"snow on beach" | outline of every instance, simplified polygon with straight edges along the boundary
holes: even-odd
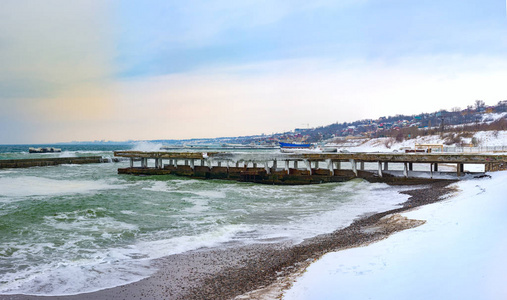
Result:
[[[507,171],[491,173],[492,178],[474,179],[461,181],[455,184],[459,192],[446,200],[401,214],[411,219],[426,220],[426,223],[418,227],[397,233],[384,240],[367,246],[326,254],[321,259],[309,266],[307,270],[284,295],[284,300],[305,299],[507,299],[507,288],[505,284],[505,271],[507,267],[507,235],[507,202],[504,195],[507,182]]]

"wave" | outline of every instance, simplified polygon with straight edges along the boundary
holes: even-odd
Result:
[[[160,143],[155,143],[143,141],[135,144],[131,150],[136,151],[142,151],[146,152],[155,151],[160,151],[160,150],[163,145]]]

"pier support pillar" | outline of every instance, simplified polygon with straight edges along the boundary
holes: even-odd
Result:
[[[130,168],[133,168],[134,166],[134,158],[132,157],[130,157]]]
[[[264,164],[265,169],[268,175],[269,173],[270,175],[270,170],[269,166],[268,161],[265,161]]]
[[[413,164],[414,163],[410,162],[409,161],[408,166],[409,171],[413,171]]]
[[[336,167],[334,167],[338,170],[341,170],[341,161],[339,161],[335,163],[336,165]]]
[[[285,169],[287,173],[288,175],[290,171],[289,166],[289,162],[287,159],[285,162]]]
[[[147,158],[142,158],[141,161],[141,167],[143,168],[147,168]]]
[[[334,176],[334,172],[333,163],[331,159],[328,159],[326,160],[327,164],[327,168],[330,170],[331,176]]]
[[[434,171],[437,172],[438,172],[438,163],[434,163],[433,165],[434,167]]]
[[[382,169],[382,162],[379,161],[378,164],[378,176],[381,177],[383,176]]]
[[[193,171],[195,168],[195,163],[194,159],[190,159],[190,166]]]
[[[358,176],[356,161],[354,159],[350,159],[350,162],[352,166],[352,170],[356,177]]]
[[[277,168],[277,162],[276,158],[273,162],[272,168],[271,168],[273,172],[276,172]]]
[[[173,159],[173,166],[177,168],[178,162],[178,160],[177,159]]]
[[[364,161],[361,161],[360,164],[360,170],[363,170],[363,172],[365,168],[365,164]]]
[[[218,161],[217,165],[218,163],[218,167],[221,167],[222,163],[221,161]]]
[[[388,162],[384,162],[384,171],[388,171],[389,170],[389,166]]]
[[[298,161],[294,161],[294,169],[298,169]]]
[[[460,177],[464,171],[464,164],[462,163],[458,163],[457,166],[457,176]]]
[[[239,162],[236,162],[235,165],[236,168],[239,168]]]
[[[306,160],[303,162],[305,162],[307,169],[308,170],[310,175],[312,175],[311,161]]]
[[[212,163],[211,159],[207,158],[209,159],[206,159],[206,163],[209,168],[211,169],[212,167]]]
[[[408,178],[408,163],[406,162],[404,162],[404,169],[403,174],[405,178]]]

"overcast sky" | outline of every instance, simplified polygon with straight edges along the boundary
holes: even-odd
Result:
[[[505,1],[463,0],[427,0],[417,1],[395,0],[256,0],[187,1],[21,0],[2,0],[0,12],[0,144],[19,143],[44,143],[91,140],[172,139],[235,136],[287,131],[299,127],[312,127],[388,115],[421,113],[472,105],[478,98],[491,105],[507,98],[507,23]]]

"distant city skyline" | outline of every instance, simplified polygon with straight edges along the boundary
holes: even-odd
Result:
[[[94,140],[125,141],[130,140],[181,139],[253,135],[288,131],[308,123],[312,127],[396,114],[415,114],[471,105],[479,98],[491,106],[507,98],[505,87],[507,80],[507,12],[504,2],[459,1],[344,0],[292,1],[174,1],[20,0],[4,0],[0,17],[0,144],[45,143]]]

